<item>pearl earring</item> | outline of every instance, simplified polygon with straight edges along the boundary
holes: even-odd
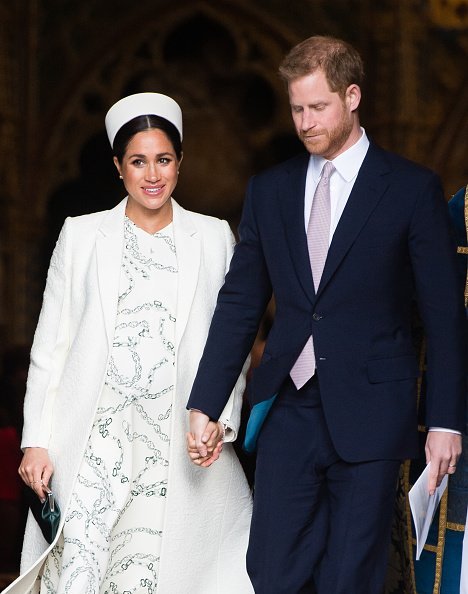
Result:
[[[118,178],[123,179],[123,176],[121,175],[118,176],[120,177]]]

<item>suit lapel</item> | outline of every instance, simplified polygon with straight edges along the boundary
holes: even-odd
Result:
[[[176,331],[176,348],[179,345],[185,330],[189,317],[197,285],[200,265],[200,241],[199,234],[193,223],[193,217],[173,200],[173,208],[174,238],[176,247],[178,268],[177,314]]]
[[[330,247],[319,287],[317,293],[318,297],[331,278],[369,218],[371,214],[388,188],[388,184],[384,175],[390,171],[383,152],[375,146],[371,144],[359,172],[345,208],[335,231]]]
[[[109,346],[113,342],[115,330],[115,323],[117,311],[124,236],[124,218],[127,199],[125,199],[107,213],[98,231],[96,243],[96,253],[98,273],[98,281],[104,320]]]
[[[306,175],[309,159],[307,152],[289,163],[288,169],[283,179],[283,184],[279,189],[281,211],[291,257],[298,279],[310,301],[314,301],[315,295],[307,243],[304,219],[304,202]]]

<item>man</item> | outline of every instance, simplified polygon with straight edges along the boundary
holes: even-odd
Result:
[[[218,302],[189,402],[192,435],[198,451],[190,457],[201,464],[211,452],[207,421],[218,418],[253,342],[261,316],[273,293],[277,309],[261,363],[250,380],[251,413],[245,443],[247,450],[257,448],[254,507],[247,563],[256,594],[304,594],[316,591],[320,594],[379,594],[384,578],[395,488],[400,460],[417,455],[416,385],[418,366],[412,344],[409,313],[416,294],[428,337],[428,390],[426,424],[437,431],[427,433],[426,456],[431,463],[430,492],[446,473],[453,473],[460,455],[464,413],[464,367],[463,310],[447,210],[438,178],[431,172],[369,142],[358,116],[363,72],[362,61],[355,49],[340,40],[320,36],[310,38],[292,49],[279,69],[287,84],[294,126],[308,152],[253,178],[249,184],[240,229],[240,239]]]

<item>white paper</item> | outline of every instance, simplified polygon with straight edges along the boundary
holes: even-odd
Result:
[[[419,477],[409,492],[409,500],[415,528],[416,536],[416,560],[419,560],[421,553],[426,542],[429,530],[438,505],[443,494],[447,486],[448,476],[445,475],[439,487],[437,487],[433,495],[430,495],[428,489],[428,478],[430,463],[429,463]]]
[[[468,508],[467,511],[467,517],[465,525],[465,530],[463,543],[462,562],[461,574],[460,587],[460,594],[468,594]]]

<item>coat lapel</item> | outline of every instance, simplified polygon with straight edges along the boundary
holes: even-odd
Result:
[[[96,253],[98,273],[98,281],[104,320],[109,346],[113,342],[115,330],[115,324],[118,302],[120,277],[124,236],[124,219],[127,200],[126,198],[107,213],[98,231],[96,243]]]
[[[197,285],[200,265],[200,240],[198,232],[193,222],[193,218],[189,212],[184,209],[173,200],[173,208],[174,238],[176,247],[178,267],[177,315],[176,328],[176,347],[178,347],[182,338],[187,324]]]
[[[304,200],[306,176],[309,158],[307,153],[291,161],[283,181],[283,186],[279,188],[282,216],[292,261],[299,281],[309,300],[314,301],[315,295],[307,243],[304,219]]]
[[[317,293],[318,297],[331,278],[369,218],[371,214],[388,188],[388,183],[385,178],[385,174],[389,172],[389,167],[380,149],[371,144],[359,172],[345,208],[335,231],[330,247],[319,287]]]

